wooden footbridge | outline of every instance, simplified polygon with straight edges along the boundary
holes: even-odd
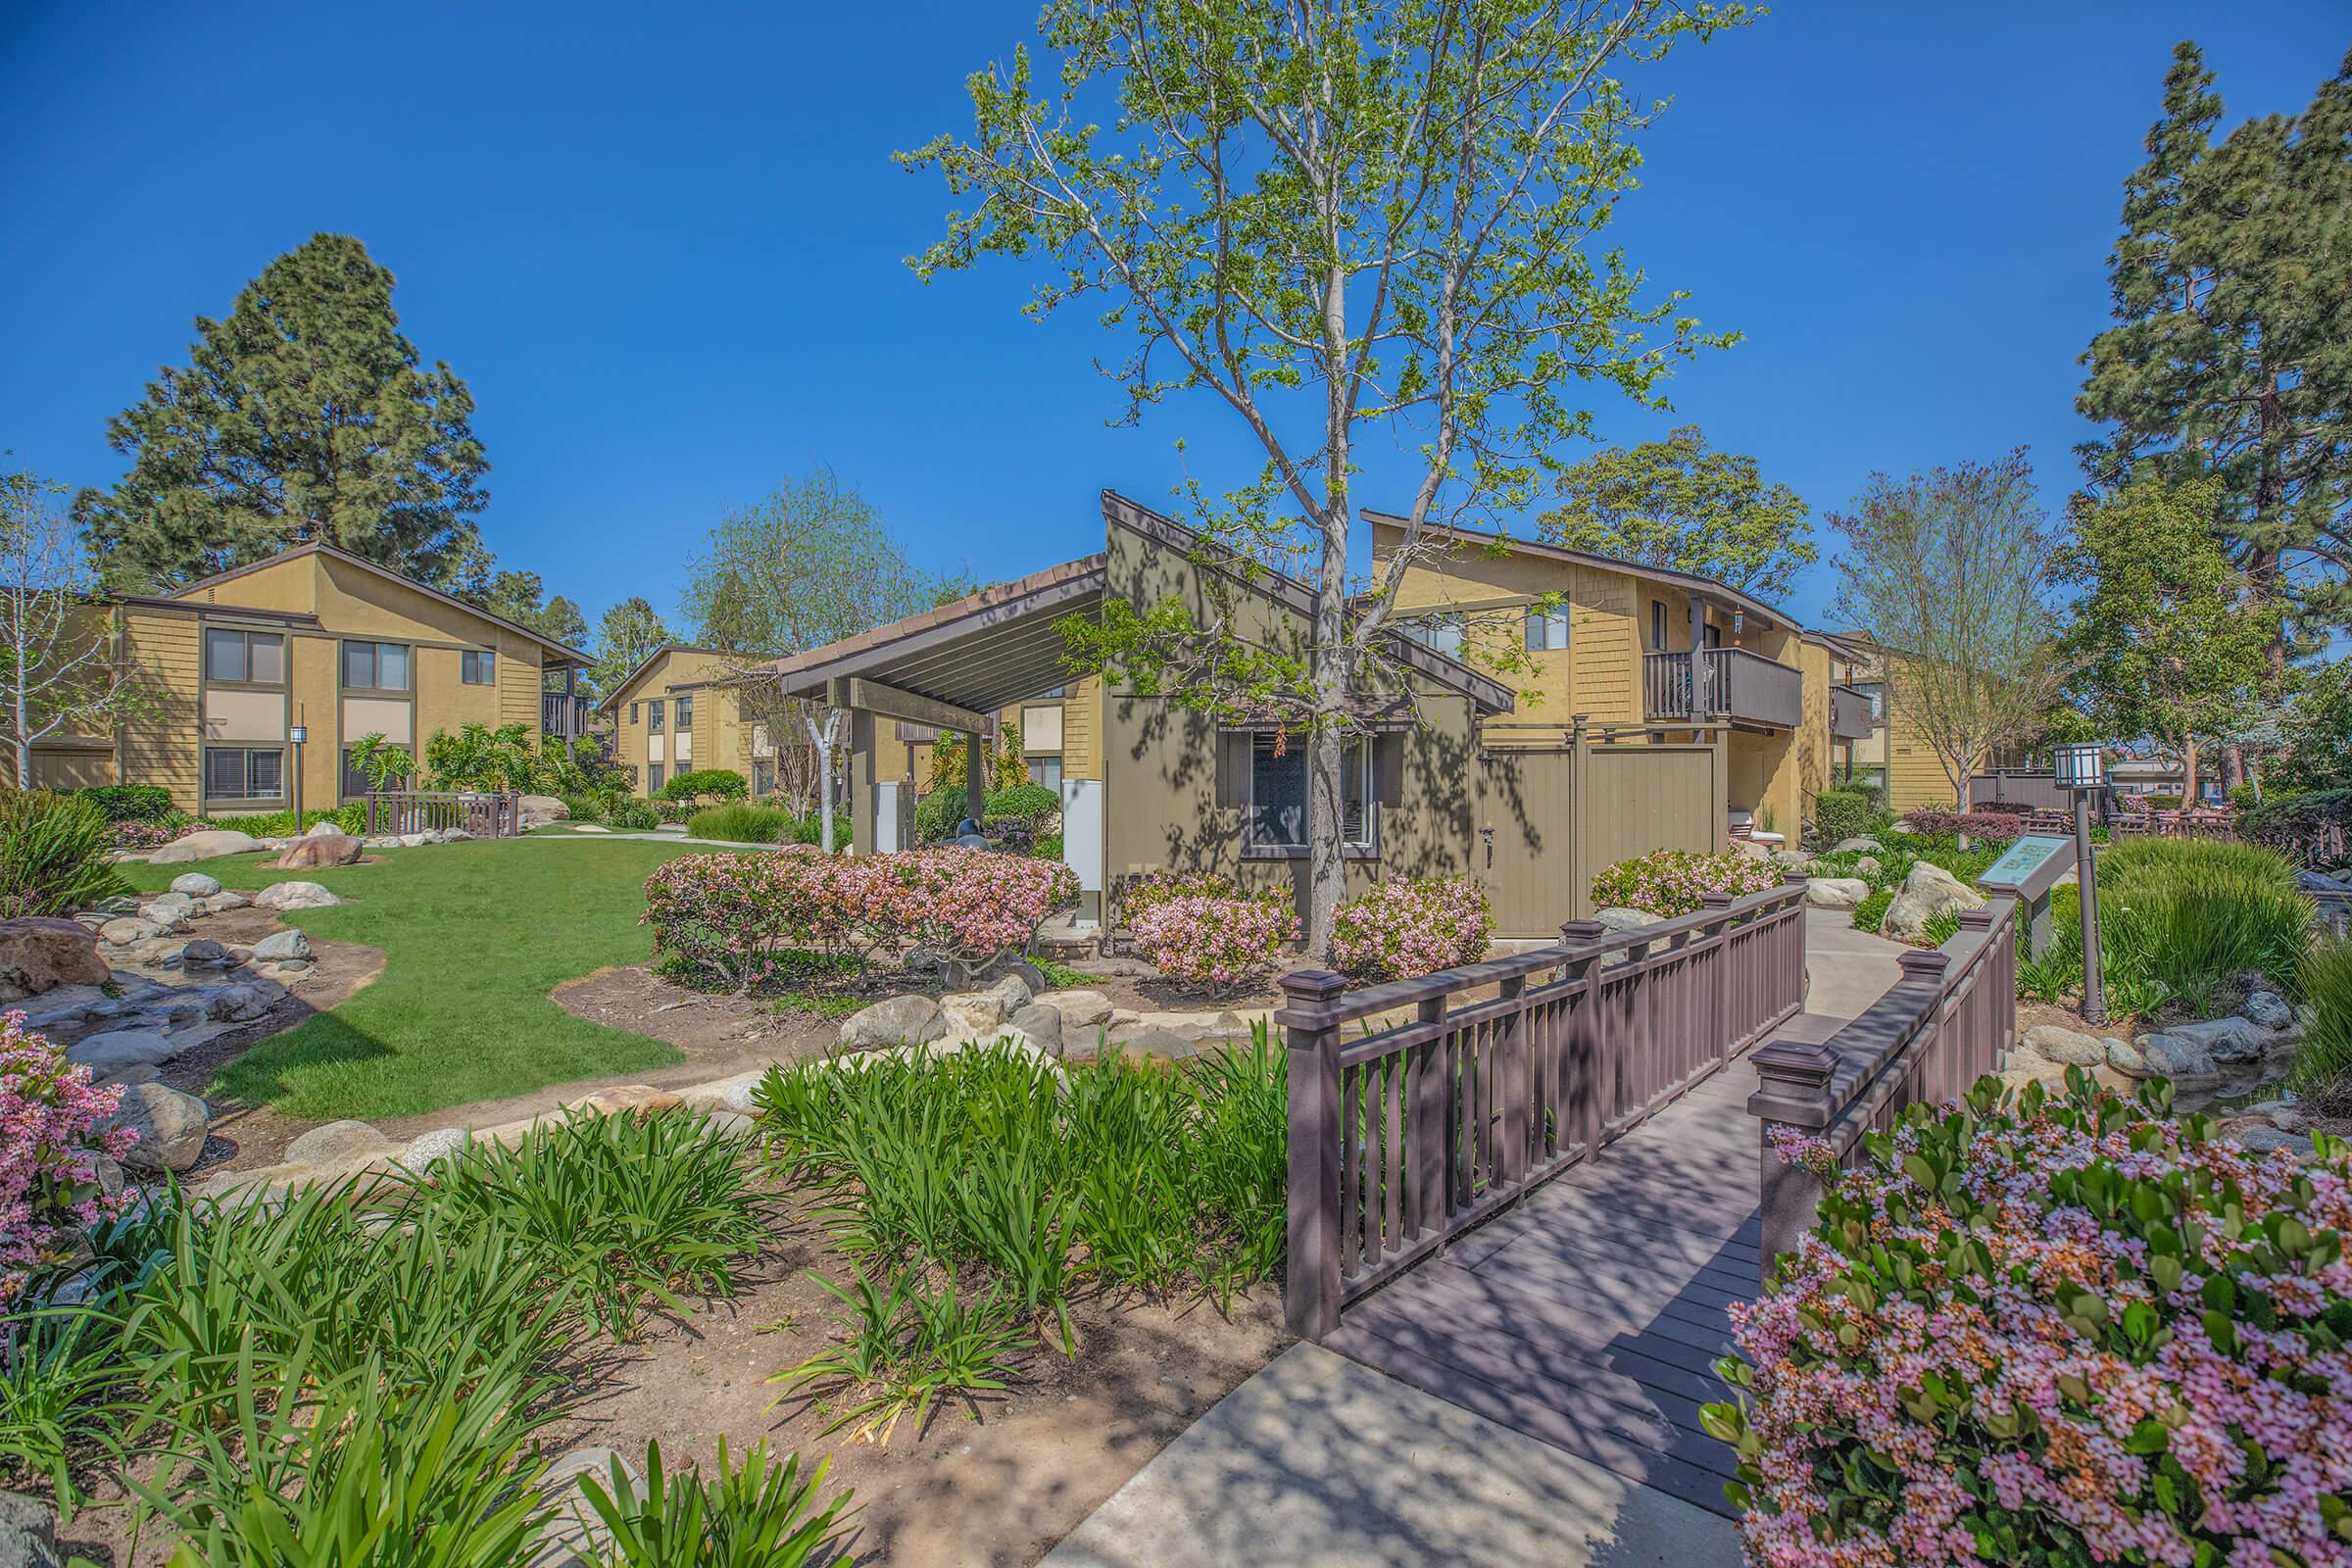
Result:
[[[2004,901],[1973,913],[1944,951],[1904,955],[1901,979],[1855,1020],[1806,1013],[1804,885],[1796,881],[1634,934],[1572,921],[1556,948],[1352,993],[1335,976],[1308,970],[1286,981],[1291,1108],[1289,1319],[1295,1331],[1361,1363],[1639,1482],[1724,1515],[1732,1457],[1698,1423],[1700,1405],[1729,1396],[1713,1365],[1731,1351],[1729,1308],[1753,1297],[1769,1260],[1809,1220],[1814,1185],[1762,1147],[1767,1120],[1802,1126],[1848,1148],[1914,1099],[1946,1097],[1997,1066],[2014,1034],[2014,906]],[[1364,1034],[1364,1022],[1402,1011],[1412,1020]]]

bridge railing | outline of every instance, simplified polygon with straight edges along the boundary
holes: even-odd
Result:
[[[488,838],[515,837],[521,833],[520,795],[507,792],[436,792],[405,790],[399,791],[369,791],[366,799],[366,832],[368,836],[405,834],[462,829],[473,837]]]
[[[1901,978],[1866,1010],[1823,1044],[1774,1040],[1752,1057],[1761,1084],[1748,1105],[1760,1122],[1763,1271],[1768,1279],[1780,1254],[1793,1250],[1813,1221],[1822,1182],[1809,1168],[1783,1159],[1774,1147],[1775,1129],[1785,1128],[1827,1142],[1841,1164],[1857,1158],[1864,1134],[1891,1128],[1909,1103],[1948,1102],[1964,1094],[1982,1075],[1998,1072],[2017,1036],[2016,988],[2018,901],[2005,895],[1961,915],[1961,930],[1939,948],[1902,954]]]
[[[1339,974],[1305,969],[1285,978],[1286,1004],[1273,1019],[1287,1034],[1289,1106],[1287,1319],[1295,1333],[1314,1340],[1334,1331],[1343,1307],[1633,1127],[1798,1011],[1804,993],[1804,881],[1796,872],[1775,890],[1740,899],[1711,894],[1701,912],[1635,931],[1612,933],[1595,921],[1569,921],[1557,946],[1352,992]],[[1385,1022],[1409,1007],[1411,1022]]]

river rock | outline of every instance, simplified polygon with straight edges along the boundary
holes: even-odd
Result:
[[[1061,1033],[1074,1029],[1092,1029],[1106,1023],[1114,1010],[1112,1003],[1102,992],[1084,989],[1048,991],[1035,999],[1037,1004],[1052,1008],[1060,1015]]]
[[[709,1114],[720,1111],[747,1114],[758,1111],[756,1092],[766,1076],[768,1068],[756,1068],[749,1071],[688,1087],[679,1091],[680,1100],[688,1108]]]
[[[195,902],[185,894],[166,893],[140,906],[139,915],[165,932],[183,929],[187,920],[195,913]]]
[[[176,876],[170,885],[170,891],[194,900],[202,900],[221,892],[221,884],[215,878],[207,874],[191,872]]]
[[[207,938],[198,938],[183,944],[180,955],[183,966],[197,968],[224,968],[228,961],[226,951],[220,942]]]
[[[844,1048],[863,1051],[879,1047],[932,1042],[949,1033],[951,1027],[940,1003],[929,997],[910,993],[883,1000],[844,1019],[838,1037]]]
[[[156,851],[149,857],[150,863],[159,864],[184,863],[230,855],[251,853],[261,848],[260,842],[246,833],[229,829],[213,829],[186,834]]]
[[[56,1512],[48,1503],[29,1495],[0,1492],[0,1568],[57,1568],[61,1561],[56,1536]],[[56,1304],[68,1304],[62,1289],[51,1300]]]
[[[99,929],[99,937],[110,945],[128,948],[153,939],[162,934],[161,929],[152,922],[136,916],[122,916],[106,921]]]
[[[638,1466],[623,1454],[606,1446],[583,1446],[564,1454],[551,1465],[537,1485],[547,1525],[541,1544],[522,1568],[572,1568],[591,1559],[610,1560],[614,1556],[612,1532],[580,1486],[583,1479],[592,1478],[607,1496],[625,1506],[641,1495],[646,1482]]]
[[[2282,1032],[2292,1027],[2295,1021],[2292,1009],[2286,1002],[2275,993],[2257,988],[2249,994],[2242,1008],[2243,1015],[2262,1028],[2274,1032]]]
[[[1058,1054],[1062,1052],[1064,1016],[1061,1011],[1045,1003],[1032,1003],[1015,1010],[1009,1020],[1012,1027],[1020,1030],[1050,1052]]]
[[[2117,1037],[2107,1037],[2103,1040],[2108,1065],[2131,1079],[2148,1076],[2150,1071],[2143,1054],[2136,1045]]]
[[[2166,1077],[2180,1084],[2204,1084],[2219,1078],[2219,1068],[2210,1054],[2199,1044],[2173,1032],[2162,1032],[2142,1036],[2134,1043],[2143,1065],[2141,1075]]]
[[[1803,870],[1812,864],[1814,857],[1804,851],[1782,848],[1771,850],[1769,854],[1770,863],[1784,870]]]
[[[92,1080],[103,1081],[117,1076],[124,1070],[138,1064],[159,1065],[171,1059],[181,1048],[160,1031],[145,1029],[110,1031],[90,1036],[66,1048],[65,1057],[69,1064],[89,1066]]]
[[[283,987],[265,981],[255,981],[223,987],[210,998],[210,1013],[216,1019],[232,1022],[248,1021],[265,1013],[283,993]]]
[[[1884,868],[1883,863],[1875,855],[1863,855],[1856,858],[1853,868],[1855,875],[1875,881],[1881,875]]]
[[[38,916],[24,916],[0,921],[0,982],[26,996],[42,996],[68,986],[104,986],[111,978],[111,967],[98,954],[98,936],[75,920]]]
[[[260,891],[253,900],[256,906],[282,911],[335,906],[344,902],[326,888],[315,882],[293,880],[275,883]]]
[[[2283,1150],[2304,1158],[2310,1158],[2315,1152],[2314,1141],[2308,1133],[2284,1131],[2274,1126],[2262,1125],[2248,1128],[2237,1136],[2243,1148],[2256,1152],[2265,1152]]]
[[[2107,1044],[2102,1039],[2057,1025],[2037,1025],[2026,1031],[2024,1037],[2027,1046],[2045,1059],[2056,1064],[2094,1067],[2108,1060]]]
[[[250,895],[232,890],[224,890],[199,900],[198,907],[208,914],[215,914],[249,906],[253,901]]]
[[[122,1164],[132,1169],[184,1171],[195,1164],[203,1152],[210,1111],[204,1100],[157,1082],[147,1081],[127,1085],[110,1125],[133,1129],[139,1141],[123,1155]]]
[[[1814,906],[1835,909],[1850,909],[1870,894],[1869,883],[1853,878],[1830,878],[1814,877],[1807,880],[1807,902]]]
[[[323,1124],[297,1137],[285,1151],[284,1163],[294,1165],[334,1164],[396,1152],[403,1147],[371,1125],[360,1120],[344,1119]]]
[[[1745,858],[1769,862],[1771,856],[1771,851],[1768,846],[1747,838],[1732,838],[1729,842],[1729,852]]]
[[[1884,847],[1877,839],[1865,836],[1842,839],[1833,846],[1833,853],[1843,854],[1859,852],[1873,854],[1883,853]]]
[[[1943,868],[1922,860],[1913,866],[1900,894],[1889,904],[1882,923],[1882,932],[1891,939],[1916,942],[1923,936],[1928,923],[1943,912],[1970,909],[1984,906],[1986,900]]]
[[[1012,1007],[1006,993],[999,988],[986,991],[954,993],[940,999],[939,1007],[945,1016],[950,1034],[975,1036],[985,1034],[1005,1024],[1009,1019]],[[1027,999],[1024,994],[1020,1000],[1024,1004]]]
[[[428,1131],[413,1139],[404,1147],[400,1159],[401,1165],[414,1172],[423,1172],[437,1161],[462,1153],[470,1141],[469,1129],[463,1127],[445,1127]]]
[[[355,863],[364,854],[364,845],[360,839],[330,829],[327,833],[314,833],[292,842],[274,863],[280,868],[313,869]]]
[[[306,932],[296,928],[289,928],[271,934],[256,944],[252,951],[252,956],[256,961],[275,962],[308,958],[312,956],[312,945]]]
[[[2248,1018],[2232,1016],[2224,1018],[2173,1025],[2164,1031],[2167,1035],[2197,1045],[2217,1063],[2237,1063],[2260,1060],[2270,1043],[2264,1031]]]
[[[1198,1055],[1199,1048],[1195,1041],[1171,1029],[1160,1027],[1148,1027],[1115,1036],[1104,1049],[1152,1059],[1186,1059]]]

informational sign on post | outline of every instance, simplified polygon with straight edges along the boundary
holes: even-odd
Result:
[[[2022,837],[1977,879],[1979,886],[1991,891],[2014,893],[2029,910],[2029,953],[2037,958],[2050,947],[2050,891],[2074,865],[2070,839],[2046,835],[2029,835]]]

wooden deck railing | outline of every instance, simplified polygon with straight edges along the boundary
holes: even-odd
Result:
[[[1833,739],[1867,740],[1877,728],[1877,721],[1873,714],[1870,695],[1864,692],[1838,683],[1832,687],[1831,731]]]
[[[521,829],[520,796],[515,793],[381,791],[367,795],[366,832],[370,836],[407,834],[461,829],[473,837],[500,838],[519,836]]]
[[[1802,679],[1800,670],[1747,650],[1715,647],[1692,653],[1652,653],[1643,655],[1644,718],[1653,719],[1726,718],[1791,729],[1799,725],[1802,713]]]
[[[1765,1277],[1812,1223],[1822,1184],[1808,1169],[1783,1161],[1771,1143],[1776,1126],[1826,1140],[1843,1162],[1855,1159],[1864,1134],[1892,1127],[1909,1103],[1947,1102],[1965,1093],[1982,1075],[1998,1072],[2016,1038],[2017,900],[2004,896],[1961,915],[1961,930],[1939,949],[1902,954],[1901,978],[1869,1008],[1823,1044],[1775,1041],[1758,1050],[1753,1059],[1760,1083],[1748,1105],[1761,1124],[1762,1261]]]
[[[2036,809],[2072,812],[2072,795],[2058,784],[2055,774],[2047,771],[1994,770],[1972,775],[1968,795],[1973,808],[1995,801]]]
[[[1594,920],[1564,924],[1559,945],[1414,979],[1348,991],[1343,977],[1316,969],[1290,974],[1275,1023],[1287,1032],[1289,1090],[1289,1256],[1284,1302],[1292,1330],[1311,1340],[1333,1332],[1342,1307],[1636,1125],[1800,1009],[1804,991],[1804,882],[1794,874],[1777,889],[1739,900],[1715,894],[1701,912],[1633,932],[1611,933]],[[1349,1040],[1348,1027],[1410,1007],[1418,1017]]]

